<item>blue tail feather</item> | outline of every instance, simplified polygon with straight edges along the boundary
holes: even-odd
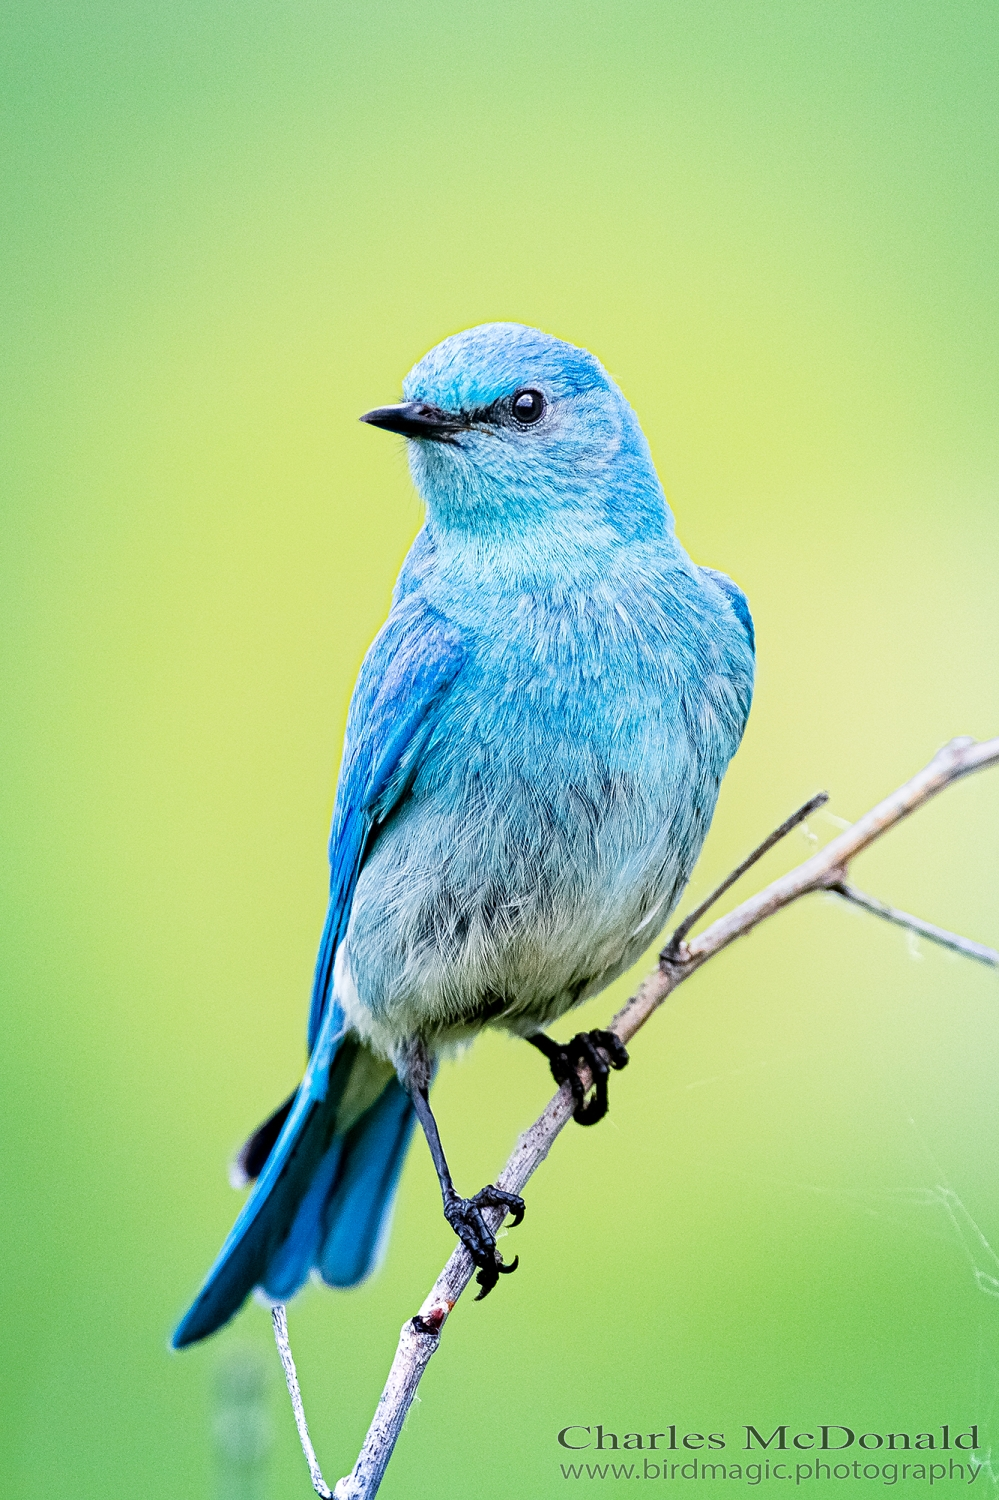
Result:
[[[328,1202],[325,1216],[326,1232],[315,1262],[322,1280],[332,1287],[348,1287],[359,1283],[377,1267],[387,1239],[395,1193],[416,1118],[411,1099],[394,1077],[376,1102],[346,1135],[335,1190]]]
[[[285,1238],[269,1261],[260,1279],[260,1285],[267,1296],[276,1301],[286,1301],[302,1287],[315,1260],[322,1229],[323,1208],[332,1191],[343,1152],[343,1137],[335,1137],[316,1168],[310,1185],[299,1204]]]
[[[327,1012],[302,1085],[259,1178],[198,1295],[172,1337],[176,1349],[210,1335],[231,1318],[256,1286],[277,1300],[285,1300],[300,1288],[315,1265],[332,1285],[351,1285],[374,1269],[411,1132],[413,1113],[409,1099],[391,1072],[383,1084],[384,1069],[356,1037],[346,1035],[342,1014],[334,1004]]]

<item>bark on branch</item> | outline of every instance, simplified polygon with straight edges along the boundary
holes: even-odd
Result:
[[[879,838],[946,787],[969,774],[999,762],[999,737],[983,742],[961,737],[944,746],[927,766],[814,855],[688,940],[689,929],[737,878],[826,797],[815,797],[773,834],[679,927],[660,955],[660,963],[609,1024],[623,1042],[628,1042],[675,989],[713,956],[770,917],[807,894],[824,891],[834,893],[876,915],[997,968],[999,953],[879,902],[852,887],[847,879],[851,862]],[[355,1468],[335,1485],[335,1500],[369,1500],[376,1494],[424,1370],[440,1343],[444,1323],[476,1270],[466,1249],[458,1244],[415,1317],[403,1324],[396,1355]],[[495,1185],[511,1193],[520,1193],[572,1116],[573,1100],[566,1082],[531,1127],[522,1134]],[[282,1306],[274,1309],[275,1333],[315,1490],[327,1500],[330,1496],[309,1441]],[[496,1208],[484,1212],[494,1231],[500,1227],[505,1212]]]

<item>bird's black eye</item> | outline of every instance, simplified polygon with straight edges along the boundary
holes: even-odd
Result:
[[[540,391],[533,389],[524,389],[516,392],[512,400],[512,411],[515,418],[520,424],[529,425],[536,423],[544,413],[545,407],[545,399]]]

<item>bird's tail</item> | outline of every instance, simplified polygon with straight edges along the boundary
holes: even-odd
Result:
[[[398,1081],[390,1063],[378,1058],[357,1038],[346,1033],[336,1004],[330,1005],[304,1080],[297,1092],[249,1139],[236,1165],[242,1181],[257,1175],[256,1183],[199,1294],[172,1337],[176,1349],[208,1336],[230,1319],[255,1287],[278,1302],[297,1292],[314,1268],[329,1286],[353,1286],[375,1269],[387,1238],[395,1192],[415,1118],[411,1100]]]

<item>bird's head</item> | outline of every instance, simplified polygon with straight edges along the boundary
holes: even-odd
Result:
[[[405,377],[403,403],[367,412],[361,420],[407,437],[412,475],[436,526],[480,536],[496,533],[507,537],[559,526],[603,532],[608,538],[665,535],[672,531],[671,517],[644,437],[627,400],[599,362],[591,353],[525,325],[500,323],[478,326],[454,335],[433,348]]]

